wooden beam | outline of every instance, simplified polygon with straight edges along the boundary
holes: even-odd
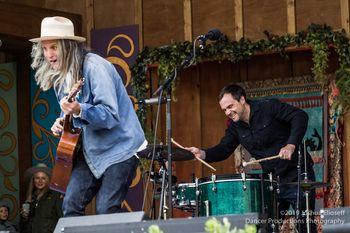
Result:
[[[350,32],[349,17],[349,0],[340,0],[341,14],[341,23],[342,27],[346,32],[348,36]]]
[[[295,10],[296,6],[295,0],[287,0],[287,32],[290,34],[295,34],[296,32],[296,14]]]
[[[143,1],[141,0],[134,0],[135,8],[135,24],[138,24],[139,26],[139,51],[142,51],[143,47]]]
[[[192,41],[193,37],[192,26],[192,0],[183,0],[183,5],[184,23],[184,40],[188,41]]]
[[[235,40],[239,40],[240,39],[244,36],[243,13],[243,0],[235,0],[234,9],[235,21],[234,26],[235,36]]]
[[[78,36],[82,35],[82,19],[81,15],[64,12],[60,11],[28,6],[17,4],[1,2],[0,7],[0,34],[22,38],[25,40],[36,37],[40,36],[40,28],[41,22],[44,17],[58,15],[66,17],[70,19],[74,24],[75,28],[75,32]]]
[[[94,0],[85,0],[86,14],[86,40],[87,38],[86,45],[89,47],[91,47],[91,30],[95,28],[94,23]]]
[[[342,156],[343,154],[343,180],[344,200],[344,206],[349,206],[350,204],[350,183],[349,185],[350,179],[349,177],[350,173],[350,144],[349,146],[350,140],[350,123],[349,125],[350,119],[350,112],[349,112],[344,115],[343,123],[344,121],[343,145],[344,143],[343,151]]]

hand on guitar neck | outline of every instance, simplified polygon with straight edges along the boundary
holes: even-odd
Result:
[[[77,95],[81,88],[84,82],[84,79],[80,79],[73,87],[69,94],[61,99],[60,104],[61,111],[64,112],[66,116],[69,115],[79,115],[81,110],[80,103],[75,100],[76,95]],[[55,136],[59,136],[62,132],[64,129],[64,123],[65,117],[59,117],[61,118],[57,118],[53,125],[52,124],[51,130],[54,135]]]

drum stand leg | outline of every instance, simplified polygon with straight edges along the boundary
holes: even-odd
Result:
[[[158,220],[160,220],[163,212],[164,215],[164,220],[166,220],[166,218],[168,207],[166,205],[166,189],[168,185],[168,183],[166,181],[166,173],[165,166],[162,166],[162,168],[160,170],[162,174],[162,182],[161,189],[160,202],[159,207]]]
[[[199,202],[199,197],[200,193],[198,183],[198,178],[195,178],[195,216],[199,217],[199,207],[200,209]]]
[[[309,191],[305,191],[306,205],[306,221],[307,233],[310,233],[310,217],[309,202]]]

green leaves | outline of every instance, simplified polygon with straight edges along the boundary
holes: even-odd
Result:
[[[273,35],[266,31],[264,33],[267,38],[255,41],[252,41],[246,38],[242,38],[238,41],[230,41],[227,36],[223,36],[215,42],[207,44],[203,49],[196,48],[196,62],[207,60],[228,60],[235,62],[249,59],[256,54],[270,52],[277,52],[287,59],[286,48],[291,47],[311,47],[312,51],[312,58],[314,65],[311,70],[316,79],[326,89],[330,82],[326,74],[328,66],[329,47],[334,47],[336,52],[339,56],[339,71],[350,68],[350,51],[349,40],[344,31],[339,31],[335,32],[328,25],[311,24],[306,30],[293,35],[288,34],[283,36]],[[172,73],[176,67],[180,65],[183,61],[192,51],[192,43],[188,41],[182,42],[173,42],[169,45],[156,48],[151,48],[145,47],[143,51],[139,54],[135,65],[131,68],[133,79],[133,86],[134,94],[137,99],[145,98],[149,88],[146,84],[148,66],[152,64],[157,64],[157,71],[160,77],[161,84],[166,77]],[[336,82],[341,94],[339,100],[343,107],[346,107],[350,102],[348,93],[350,89],[349,76],[344,77],[344,72]],[[146,106],[140,106],[138,113],[141,122],[144,122],[146,118]]]
[[[212,218],[206,221],[205,226],[205,231],[209,233],[255,233],[257,232],[256,227],[255,225],[249,225],[247,224],[246,223],[244,231],[243,229],[237,229],[237,227],[231,230],[231,225],[227,218],[225,216],[223,219],[223,223],[222,223],[218,220],[216,218]]]

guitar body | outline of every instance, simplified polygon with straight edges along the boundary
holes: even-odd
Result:
[[[61,193],[65,193],[68,185],[73,167],[74,160],[77,153],[79,149],[79,144],[81,129],[74,129],[72,130],[64,130],[63,132],[57,148],[55,164],[53,168],[51,181],[50,185],[50,189],[57,191]],[[66,125],[67,120],[66,118],[65,123]]]
[[[57,191],[61,193],[65,193],[69,182],[73,167],[75,156],[78,153],[80,145],[80,139],[81,129],[72,127],[72,115],[66,115],[64,120],[62,133],[57,149],[56,154],[56,158],[52,173],[51,181],[50,185],[50,189]],[[74,86],[68,97],[68,102],[72,102],[78,92],[83,84],[84,79],[80,79]]]

